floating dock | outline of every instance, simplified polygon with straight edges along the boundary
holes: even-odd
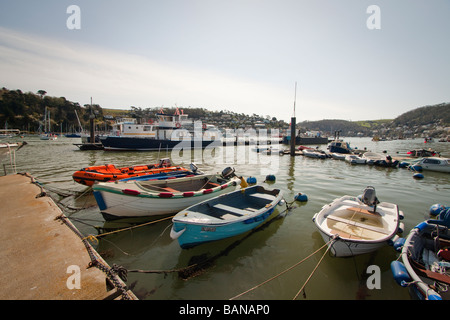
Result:
[[[78,231],[51,198],[45,195],[45,191],[35,183],[33,178],[28,175],[18,174],[0,177],[0,200],[1,204],[0,221],[0,264],[2,268],[0,275],[0,300],[70,300],[137,299],[135,295],[127,289],[124,283],[98,254],[87,240],[82,240]]]

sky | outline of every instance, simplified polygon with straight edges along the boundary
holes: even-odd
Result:
[[[40,1],[0,0],[0,86],[25,92],[43,90],[50,96],[62,97],[82,105],[94,102],[104,108],[128,109],[132,106],[143,108],[154,107],[195,107],[274,117],[289,122],[294,114],[298,122],[326,119],[363,120],[392,119],[406,112],[422,106],[450,102],[450,0],[339,0],[120,0],[44,0]],[[73,11],[71,5],[76,5],[80,11]]]

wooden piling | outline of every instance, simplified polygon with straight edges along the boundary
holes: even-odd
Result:
[[[290,154],[291,156],[295,156],[295,152],[296,132],[295,126],[296,128],[296,119],[297,118],[293,117],[291,119],[291,125],[290,142]]]

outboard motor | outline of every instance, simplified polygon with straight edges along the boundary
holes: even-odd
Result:
[[[234,176],[235,176],[235,169],[230,167],[225,168],[222,172],[222,174],[221,174],[223,178],[228,179]]]
[[[198,168],[195,163],[191,163],[190,166],[191,171],[194,173],[196,173],[198,169]]]
[[[168,167],[172,166],[171,161],[169,158],[165,158],[161,159],[159,163],[159,167]]]
[[[374,207],[373,212],[374,214],[376,210],[376,207],[379,202],[376,196],[375,188],[370,186],[368,186],[364,191],[361,199],[363,203],[369,206],[373,206]]]

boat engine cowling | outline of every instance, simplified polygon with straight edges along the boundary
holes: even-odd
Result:
[[[369,206],[373,206],[373,213],[374,211],[375,213],[377,204],[380,203],[377,197],[376,196],[375,188],[371,186],[368,186],[364,191],[362,196],[361,197],[361,201],[365,204]]]
[[[235,176],[235,169],[230,167],[228,167],[224,169],[221,174],[223,178],[228,179],[234,176]]]
[[[195,173],[197,172],[198,168],[196,164],[195,163],[191,163],[190,166],[191,171]]]

